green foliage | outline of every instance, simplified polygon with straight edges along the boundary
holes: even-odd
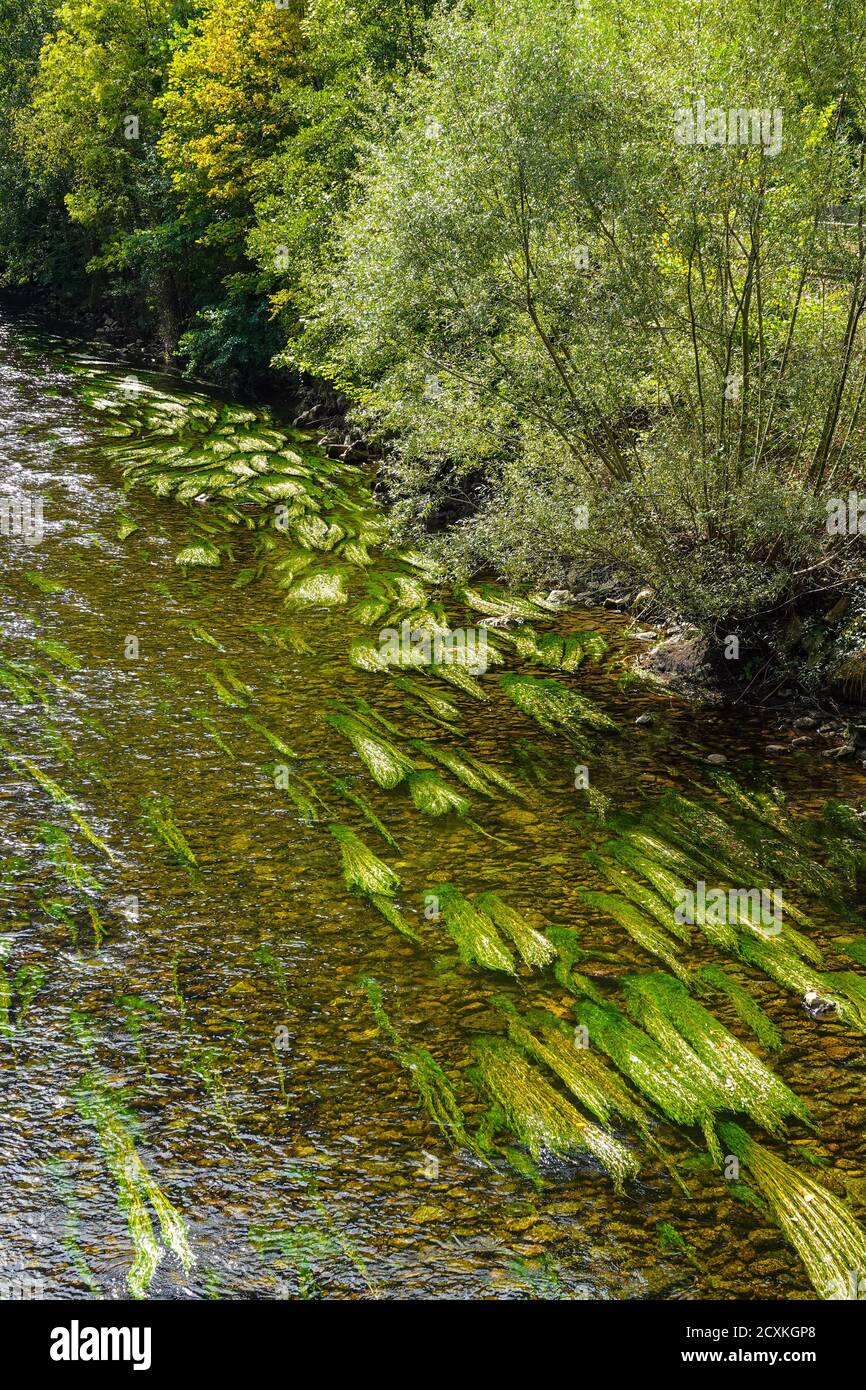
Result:
[[[440,11],[429,27],[425,67],[407,80],[395,122],[378,135],[348,211],[335,224],[331,260],[317,275],[297,360],[337,382],[356,399],[358,420],[389,443],[389,477],[400,519],[411,536],[440,514],[460,516],[436,550],[459,573],[488,563],[521,580],[547,574],[563,556],[586,568],[600,561],[652,582],[664,599],[702,624],[755,619],[789,597],[805,599],[828,578],[821,563],[843,573],[857,566],[853,548],[826,536],[824,502],[832,479],[862,474],[862,317],[866,302],[866,253],[855,232],[866,189],[862,161],[862,11],[843,3],[846,21],[791,10],[780,0],[758,10],[747,0],[704,6],[697,26],[688,0],[579,4],[574,0],[504,0]],[[682,103],[700,98],[708,108],[768,111],[767,139],[747,136],[734,117],[736,146],[683,141]]]

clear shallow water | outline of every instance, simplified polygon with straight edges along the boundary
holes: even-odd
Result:
[[[549,737],[497,692],[484,705],[443,688],[462,709],[463,746],[515,778],[531,763],[543,770],[525,805],[505,797],[472,806],[488,838],[466,823],[425,820],[402,791],[377,791],[351,748],[322,722],[328,701],[358,694],[407,733],[434,736],[389,681],[351,667],[346,650],[361,630],[344,606],[288,613],[271,578],[235,587],[256,560],[254,533],[233,533],[221,567],[185,572],[174,563],[207,505],[182,506],[137,487],[128,497],[100,407],[82,400],[81,383],[99,381],[100,362],[71,345],[0,325],[0,485],[44,499],[46,538],[38,548],[2,537],[4,659],[37,662],[61,681],[49,710],[0,694],[3,739],[69,793],[111,857],[83,838],[67,811],[13,761],[2,773],[2,923],[7,973],[42,971],[41,985],[17,1027],[0,1040],[0,1282],[14,1298],[33,1284],[45,1297],[125,1297],[135,1253],[129,1227],[142,1222],[123,1183],[139,1162],[179,1215],[186,1233],[170,1250],[154,1207],[148,1219],[160,1258],[150,1285],[151,1297],[357,1297],[810,1298],[804,1266],[767,1216],[731,1197],[716,1171],[687,1170],[688,1199],[652,1161],[621,1195],[593,1159],[543,1161],[541,1191],[499,1160],[490,1167],[444,1143],[375,1022],[360,977],[375,978],[399,1033],[436,1056],[472,1119],[483,1109],[468,1073],[472,1035],[503,1026],[490,1000],[502,993],[570,1020],[571,999],[547,972],[508,982],[460,962],[445,931],[425,927],[423,950],[406,940],[342,883],[338,847],[325,828],[304,822],[265,768],[280,756],[242,720],[245,712],[284,739],[323,792],[332,818],[352,826],[401,875],[400,908],[418,924],[429,886],[449,878],[465,892],[498,888],[549,922],[580,926],[598,983],[655,963],[625,932],[589,911],[577,894],[594,878],[583,855],[608,837],[573,786],[576,757],[564,739]],[[637,811],[668,787],[715,798],[705,759],[719,750],[748,778],[770,733],[754,718],[700,710],[623,678],[630,646],[623,617],[592,612],[557,619],[560,630],[604,629],[608,657],[566,678],[622,724],[591,771],[618,811]],[[823,1180],[863,1219],[866,1212],[865,1039],[838,1023],[817,1025],[768,979],[751,985],[786,1038],[773,1069],[814,1107]],[[832,794],[862,804],[865,779],[802,753],[783,765],[793,811],[806,813]],[[96,932],[82,898],[59,887],[41,826],[62,826],[98,883]],[[199,866],[192,874],[142,822],[141,798],[167,796]],[[142,435],[135,413],[148,392],[197,399],[191,387],[120,368],[128,383],[131,440]],[[373,802],[401,848],[395,853],[328,786],[342,776]],[[209,678],[228,666],[253,693],[244,709],[222,705]],[[696,1156],[696,1138],[658,1122],[658,1135],[672,1163]],[[290,624],[301,648],[269,645],[251,627]],[[59,640],[81,664],[72,671],[34,644]],[[658,1223],[673,1224],[692,1254],[660,1245]],[[87,1109],[93,1095],[111,1097],[113,1123]],[[807,1134],[795,1126],[778,1152],[793,1155]],[[741,1037],[743,1028],[724,1005],[715,1011]],[[118,541],[119,512],[139,528]],[[643,711],[656,716],[650,731],[633,726]],[[41,592],[32,571],[59,588]],[[688,963],[716,958],[697,947]]]

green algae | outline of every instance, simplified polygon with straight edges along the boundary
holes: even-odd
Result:
[[[719,1126],[719,1136],[726,1149],[748,1167],[753,1182],[767,1203],[787,1239],[796,1250],[818,1295],[823,1299],[842,1300],[861,1297],[866,1274],[866,1234],[845,1205],[814,1179],[786,1162],[752,1138],[738,1125],[727,1121]]]
[[[435,900],[448,932],[457,946],[460,959],[465,964],[475,964],[484,969],[516,974],[514,959],[500,936],[495,923],[449,883],[442,883],[428,889],[427,898]]]
[[[171,849],[179,863],[190,869],[196,869],[199,863],[175,819],[173,808],[169,797],[162,795],[152,795],[141,799],[140,803],[143,819],[155,837],[160,840]]]
[[[698,987],[706,986],[728,998],[742,1021],[766,1048],[777,1051],[783,1047],[783,1039],[777,1027],[748,991],[734,981],[719,965],[709,964],[702,967],[696,976],[695,983]]]
[[[546,1153],[569,1159],[582,1152],[591,1154],[610,1175],[618,1191],[623,1189],[625,1182],[637,1176],[639,1165],[635,1156],[610,1133],[585,1117],[532,1067],[518,1048],[505,1039],[483,1036],[474,1041],[472,1048],[480,1084],[501,1109],[509,1126],[536,1162]]]
[[[407,1072],[424,1108],[445,1138],[455,1147],[464,1149],[481,1156],[477,1142],[467,1129],[464,1115],[452,1084],[439,1064],[427,1050],[407,1044],[393,1025],[384,1008],[381,987],[372,979],[363,976],[361,983],[366,992],[377,1026],[391,1044],[398,1062]]]
[[[542,967],[556,958],[558,952],[541,931],[537,930],[515,909],[496,892],[490,891],[477,895],[474,899],[474,906],[494,923],[512,941],[524,963],[532,967]]]

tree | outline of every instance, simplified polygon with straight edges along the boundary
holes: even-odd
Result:
[[[861,415],[864,392],[863,77],[857,56],[866,34],[866,12],[846,0],[801,17],[782,0],[712,0],[697,23],[689,1],[482,0],[438,17],[429,28],[425,71],[414,74],[402,99],[400,123],[377,139],[307,297],[305,332],[294,357],[354,395],[363,423],[392,446],[391,482],[410,523],[457,502],[468,483],[475,520],[455,535],[470,563],[559,551],[622,565],[707,624],[761,612],[814,586],[812,565],[822,563],[821,493],[862,470]],[[575,519],[587,504],[592,521],[585,531]],[[521,520],[533,527],[523,542],[514,529]]]
[[[178,319],[183,308],[177,274],[184,261],[183,235],[174,218],[170,182],[158,155],[159,115],[157,104],[174,24],[187,16],[190,6],[183,0],[63,0],[56,10],[54,31],[43,40],[31,103],[18,122],[32,173],[66,181],[65,205],[72,221],[86,230],[97,248],[88,268],[118,276],[118,292],[136,294],[143,283],[146,306],[157,314],[163,348],[168,357],[176,344]]]

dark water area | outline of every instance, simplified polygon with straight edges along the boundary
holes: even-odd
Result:
[[[442,922],[424,918],[431,887],[449,880],[464,894],[499,891],[534,922],[578,929],[585,974],[603,994],[623,976],[664,968],[627,931],[580,896],[601,882],[586,854],[611,839],[611,818],[641,815],[672,791],[730,812],[706,759],[721,752],[743,787],[767,784],[762,748],[776,735],[757,712],[694,707],[630,674],[635,645],[625,616],[593,610],[542,615],[537,625],[562,635],[600,632],[607,651],[572,673],[530,668],[577,690],[620,726],[583,752],[559,731],[548,732],[506,697],[495,667],[480,678],[486,700],[440,681],[437,693],[459,707],[460,723],[445,729],[387,673],[358,669],[347,653],[366,634],[353,606],[379,553],[382,525],[359,472],[323,460],[322,508],[369,525],[371,562],[342,553],[348,602],[286,602],[279,547],[262,550],[257,515],[229,483],[173,497],[158,483],[126,490],[123,469],[135,451],[177,450],[170,463],[222,437],[230,460],[259,456],[234,447],[245,430],[313,459],[315,447],[262,407],[248,413],[197,387],[114,364],[90,350],[9,321],[0,325],[0,494],[43,499],[44,539],[0,536],[3,593],[0,708],[2,776],[0,1071],[0,1280],[10,1298],[33,1286],[43,1297],[263,1298],[813,1298],[813,1282],[769,1208],[743,1199],[704,1154],[701,1132],[652,1113],[653,1148],[621,1192],[591,1154],[541,1155],[534,1182],[496,1151],[488,1159],[449,1144],[424,1108],[393,1043],[377,1025],[363,979],[375,980],[394,1028],[409,1046],[428,1050],[448,1078],[471,1127],[487,1108],[472,1073],[473,1039],[504,1032],[500,996],[574,1026],[574,995],[547,968],[500,975],[461,960]],[[812,1109],[814,1133],[796,1119],[770,1141],[749,1123],[750,1132],[821,1182],[861,1223],[866,1215],[866,1039],[843,1018],[809,1018],[798,994],[699,936],[679,946],[685,970],[721,962],[768,1013],[784,1042],[773,1054],[761,1048],[725,998],[706,1006]],[[471,817],[422,815],[403,786],[378,788],[350,743],[324,721],[332,702],[365,701],[405,739],[448,740],[521,787],[524,797],[472,794]],[[866,777],[801,749],[771,767],[791,822],[816,816],[829,797],[862,808]],[[411,942],[344,881],[332,821],[351,827],[401,879],[395,902],[422,939]],[[827,950],[863,935],[855,921],[815,895],[805,905]],[[147,820],[152,807],[168,808],[196,862],[185,864]],[[275,763],[317,789],[315,822],[275,782]],[[332,784],[338,778],[370,802],[397,844],[396,850]],[[176,556],[211,537],[219,563],[178,566]],[[473,622],[470,606],[450,596],[452,621]],[[574,784],[583,765],[605,808]],[[615,1134],[638,1153],[634,1132],[614,1122]],[[524,669],[510,652],[502,669]]]

